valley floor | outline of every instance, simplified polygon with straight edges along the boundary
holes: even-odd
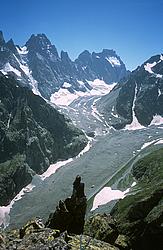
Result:
[[[18,201],[14,205],[10,214],[10,226],[13,227],[22,226],[26,221],[35,216],[39,216],[42,218],[46,219],[50,212],[54,211],[60,199],[64,199],[72,193],[71,184],[76,176],[77,174],[81,175],[86,187],[86,194],[90,203],[90,210],[93,202],[93,197],[97,194],[122,167],[129,160],[137,155],[145,143],[149,143],[159,139],[163,139],[163,126],[152,126],[138,130],[131,131],[127,130],[115,131],[114,129],[106,127],[103,120],[99,121],[99,116],[92,119],[93,114],[93,103],[97,98],[88,97],[86,104],[84,104],[85,100],[81,99],[77,100],[74,105],[78,105],[78,110],[71,104],[71,108],[65,109],[70,116],[80,127],[88,132],[95,132],[96,136],[92,141],[92,147],[83,155],[74,159],[59,169],[53,174],[44,180],[42,180],[39,176],[35,176],[32,184],[36,186],[31,192],[27,193]],[[116,190],[116,185],[112,185]],[[125,189],[129,187],[127,185]]]

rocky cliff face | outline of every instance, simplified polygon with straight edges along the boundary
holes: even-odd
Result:
[[[126,80],[121,82],[111,93],[101,99],[98,104],[98,108],[104,115],[109,124],[117,128],[122,128],[126,126],[126,124],[132,124],[136,126],[140,125],[147,126],[152,122],[152,120],[158,116],[163,116],[163,67],[163,55],[157,55],[152,57],[135,70],[130,75]]]
[[[7,78],[1,74],[0,77],[0,154],[0,163],[1,193],[3,197],[0,201],[0,205],[6,204],[16,193],[20,191],[23,186],[30,182],[31,176],[35,173],[41,174],[48,168],[50,164],[62,159],[67,159],[70,157],[76,156],[87,144],[87,140],[84,134],[79,129],[75,128],[71,121],[48,104],[40,97],[33,94],[29,89],[21,87],[18,82],[11,78]]]
[[[9,72],[17,78],[22,84],[27,86],[32,89],[35,94],[42,95],[45,99],[50,99],[51,95],[56,92],[61,88],[65,88],[72,93],[75,91],[87,91],[92,88],[88,82],[97,79],[103,80],[107,83],[110,84],[119,80],[127,74],[127,72],[124,64],[115,51],[106,49],[99,53],[84,51],[74,62],[70,59],[67,52],[62,51],[60,57],[56,48],[44,34],[32,35],[25,45],[24,47],[15,46],[12,40],[6,43],[1,32],[0,49],[0,69],[5,75]]]

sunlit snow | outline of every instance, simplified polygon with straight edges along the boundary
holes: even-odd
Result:
[[[116,66],[120,66],[121,64],[117,57],[108,57],[110,58],[106,57],[105,58],[112,66],[112,67]]]
[[[70,159],[63,161],[58,161],[57,163],[53,164],[51,164],[49,168],[41,175],[39,175],[41,178],[43,180],[55,173],[59,168],[71,162],[72,161],[74,160],[71,158]]]
[[[159,139],[155,144],[155,145],[162,144],[163,144],[163,139]]]
[[[144,143],[142,147],[140,148],[143,149],[147,147],[152,144],[155,144],[153,143],[157,141],[158,140],[154,140],[149,142]]]
[[[30,71],[28,66],[25,60],[26,56],[27,52],[28,54],[27,47],[25,46],[21,48],[21,52],[17,46],[17,51],[19,52],[21,59],[21,63],[15,55],[14,56],[18,63],[21,69],[28,78],[29,79],[29,83],[32,87],[32,90],[35,95],[40,95],[41,97],[41,95],[38,89],[38,85],[37,81],[33,78],[32,73],[32,71]],[[21,74],[20,75],[21,77]]]
[[[153,118],[152,123],[151,121],[150,125],[158,125],[163,124],[163,117],[162,117],[159,115],[155,115]]]
[[[5,76],[8,72],[14,72],[17,76],[21,77],[21,75],[20,71],[15,68],[11,66],[9,62],[7,62],[4,67],[4,68],[0,70]]]
[[[26,46],[20,48],[18,47],[16,47],[17,50],[20,55],[24,55],[28,54],[28,51]]]
[[[153,70],[152,72],[152,67],[153,67],[158,63],[154,62],[152,63],[146,63],[148,64],[144,65],[144,69],[148,72],[152,74],[154,74]]]
[[[147,63],[144,65],[144,69],[151,74],[152,74],[156,77],[158,78],[162,78],[163,76],[161,74],[157,74],[154,72],[153,72],[152,68],[162,61],[163,60],[163,56],[161,54],[160,56],[160,60],[158,62],[148,63]]]
[[[113,200],[122,199],[126,196],[127,193],[129,193],[130,189],[136,185],[136,182],[134,181],[131,186],[132,187],[128,188],[124,191],[118,190],[114,190],[110,187],[105,187],[98,193],[96,195],[94,199],[93,204],[91,211],[93,211],[99,207],[99,206],[104,205]]]
[[[28,185],[19,192],[16,196],[10,203],[8,206],[1,206],[0,209],[0,229],[1,227],[6,228],[9,224],[10,218],[9,214],[11,209],[15,202],[21,199],[25,193],[29,192],[33,191],[32,190],[35,186],[31,184]]]
[[[87,81],[88,83],[92,88],[91,90],[86,89],[88,90],[86,92],[78,91],[74,91],[74,93],[69,92],[68,89],[66,89],[60,88],[59,91],[51,95],[50,100],[51,102],[57,104],[55,105],[67,106],[71,104],[74,100],[82,96],[100,96],[104,95],[108,93],[113,89],[116,84],[117,83],[114,83],[110,85],[106,84],[103,80],[96,79],[93,81]],[[84,85],[85,84],[81,81],[77,81],[82,85]]]
[[[135,92],[132,108],[132,112],[133,120],[131,124],[127,124],[125,128],[127,130],[136,130],[141,129],[146,127],[143,126],[139,123],[135,114],[135,105],[138,88],[137,90],[137,84],[136,84],[135,88]]]
[[[68,88],[71,87],[71,84],[67,82],[64,82],[63,86],[64,88]]]
[[[95,197],[93,202],[93,206],[91,210],[92,211],[96,209],[100,206],[108,203],[108,202],[112,201],[112,200],[123,199],[128,192],[129,192],[129,188],[124,191],[116,190],[111,189],[111,187],[104,187]]]

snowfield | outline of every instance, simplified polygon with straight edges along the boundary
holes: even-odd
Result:
[[[101,96],[107,94],[113,89],[116,84],[117,83],[114,83],[110,85],[106,84],[103,80],[97,79],[93,80],[95,81],[87,81],[88,83],[92,88],[90,91],[88,88],[86,92],[78,91],[74,91],[74,93],[71,93],[68,89],[64,89],[69,87],[72,85],[69,83],[64,83],[63,87],[66,87],[64,88],[60,88],[59,91],[51,95],[50,100],[53,103],[60,106],[66,106],[70,105],[73,101],[80,97],[87,96]],[[77,82],[81,85],[84,85],[84,82],[80,81]]]

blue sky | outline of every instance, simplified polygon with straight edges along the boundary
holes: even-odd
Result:
[[[151,56],[159,53],[163,53],[163,0],[106,0],[30,0],[26,1],[22,0],[6,0],[1,3],[0,28],[4,34],[6,40],[13,38],[16,44],[23,45],[28,39],[32,33],[45,33],[58,50],[62,50],[67,51],[72,59],[76,58],[85,49],[98,52],[104,48],[113,49],[118,53],[126,65],[128,69],[132,70],[142,63]]]

